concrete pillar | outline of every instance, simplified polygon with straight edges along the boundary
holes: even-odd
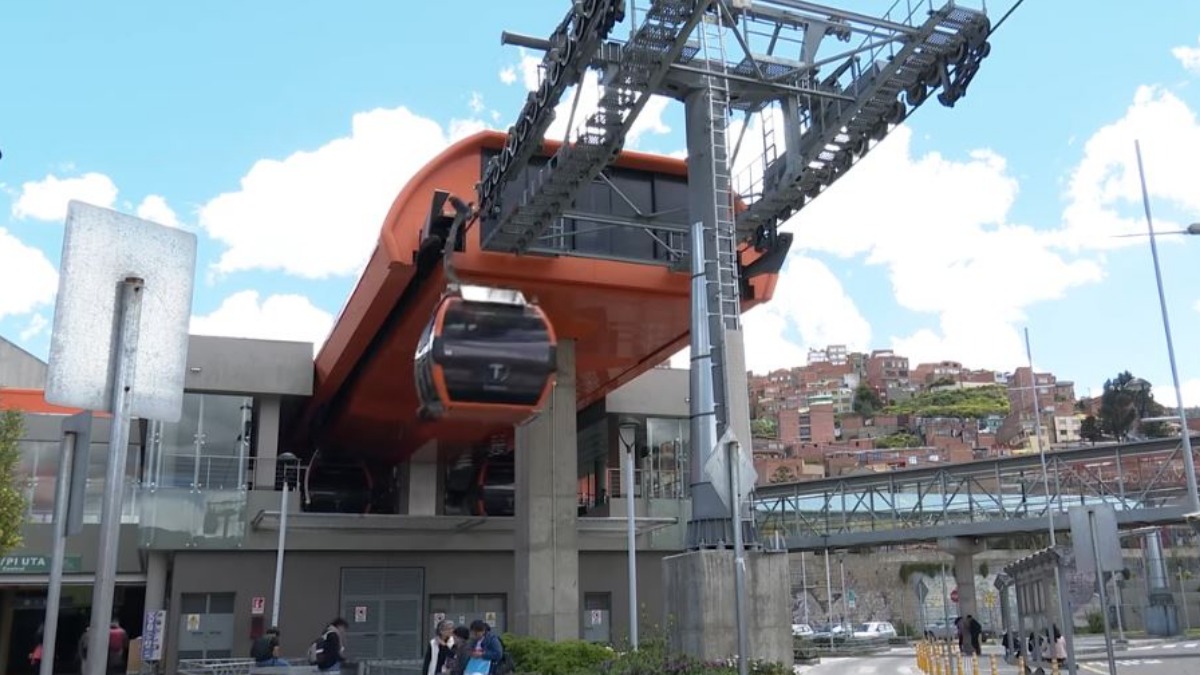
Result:
[[[168,569],[168,553],[163,551],[151,551],[146,552],[146,574],[147,578],[145,594],[144,611],[148,612],[166,609],[165,605]]]
[[[558,368],[555,387],[542,412],[516,429],[515,460],[516,481],[514,633],[552,640],[578,639],[581,621],[580,604],[577,523],[577,465],[576,415],[577,410],[574,342],[562,339],[558,346]]]
[[[11,600],[12,592],[11,590],[0,588],[0,663],[8,663],[10,647],[10,638],[13,626],[13,609]]]
[[[959,615],[964,617],[969,615],[979,619],[976,594],[975,577],[974,555],[981,552],[985,549],[984,540],[966,537],[957,537],[939,540],[939,547],[944,551],[954,556],[953,568],[958,595],[958,607]]]
[[[404,508],[403,513],[410,515],[432,516],[437,515],[439,475],[438,468],[438,445],[436,440],[430,440],[420,447],[410,458],[404,473],[401,498]]]
[[[689,552],[664,558],[662,568],[665,609],[664,625],[668,627],[671,648],[706,662],[736,656],[738,628],[735,622],[734,602],[734,552],[727,549],[708,549]],[[747,605],[744,620],[749,624],[750,654],[752,659],[781,663],[789,672],[794,660],[792,631],[792,603],[788,555],[779,553],[746,552],[746,573]]]
[[[279,396],[265,396],[259,398],[254,423],[256,438],[256,459],[253,481],[255,490],[274,490],[277,473],[276,459],[279,453],[280,421],[281,400]]]

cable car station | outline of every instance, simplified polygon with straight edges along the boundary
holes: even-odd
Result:
[[[260,611],[282,522],[280,492],[300,491],[289,508],[282,627],[286,650],[301,649],[314,615],[356,617],[347,632],[356,654],[397,659],[418,651],[433,619],[483,616],[500,629],[551,639],[621,640],[626,634],[624,507],[634,500],[641,604],[652,622],[675,616],[672,639],[699,657],[727,657],[736,647],[730,585],[742,546],[756,607],[743,607],[755,657],[791,663],[790,606],[787,557],[767,552],[744,512],[724,445],[751,442],[740,313],[772,300],[794,236],[779,228],[841,177],[927,99],[950,107],[962,98],[988,52],[991,26],[982,10],[901,0],[879,18],[796,0],[586,0],[574,3],[549,39],[504,34],[505,42],[544,52],[539,84],[508,132],[482,132],[454,143],[412,177],[392,202],[371,257],[314,361],[307,345],[192,337],[183,421],[178,426],[144,421],[131,442],[141,486],[120,564],[129,584],[144,586],[144,609],[169,609],[165,662],[223,656],[266,622]],[[652,95],[684,102],[688,158],[678,159],[624,150],[629,130]],[[600,71],[600,107],[578,118],[572,105],[565,140],[545,137],[565,93],[582,88],[587,70]],[[688,373],[658,367],[686,347],[693,361]],[[617,468],[625,451],[636,454],[639,467],[626,479]]]

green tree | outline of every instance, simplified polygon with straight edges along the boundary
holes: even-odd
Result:
[[[756,438],[777,438],[777,424],[776,420],[769,418],[756,418],[751,421],[751,426],[752,436]]]
[[[1089,415],[1083,419],[1081,425],[1080,434],[1082,439],[1091,442],[1095,442],[1101,440],[1103,436],[1101,429],[1100,424],[1095,416]]]
[[[10,410],[1,410],[0,415],[0,556],[20,546],[22,542],[21,531],[27,508],[25,496],[17,483],[17,469],[20,457],[18,443],[23,431],[23,420],[19,412]]]
[[[877,392],[866,383],[860,383],[856,389],[854,394],[853,405],[853,410],[864,417],[868,418],[872,417],[884,408],[883,401]]]
[[[993,415],[1006,415],[1011,410],[1006,389],[998,384],[979,387],[964,389],[955,389],[922,393],[910,399],[888,407],[887,412],[893,414],[908,414],[920,417],[983,418]]]
[[[1142,418],[1164,416],[1165,408],[1154,400],[1151,383],[1135,377],[1129,371],[1125,371],[1105,382],[1098,417],[1101,433],[1119,440],[1126,440],[1135,429],[1145,436],[1153,438],[1167,436],[1169,432],[1165,424],[1158,422],[1139,423]]]

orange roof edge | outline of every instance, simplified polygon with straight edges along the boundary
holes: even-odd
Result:
[[[37,414],[73,415],[84,411],[78,409],[50,404],[45,399],[44,390],[36,389],[4,388],[0,386],[0,409],[10,409],[25,413]],[[95,417],[109,417],[109,413],[101,412],[96,412]]]

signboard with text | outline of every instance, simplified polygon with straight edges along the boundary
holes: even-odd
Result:
[[[261,596],[256,596],[252,598],[252,603],[251,612],[252,616],[262,616],[265,612],[265,597]]]
[[[160,661],[162,657],[165,632],[166,612],[162,610],[146,612],[142,631],[141,656],[142,660],[148,662]]]
[[[48,574],[51,566],[51,556],[38,554],[17,554],[13,555],[0,556],[0,574]],[[80,572],[82,568],[81,556],[65,556],[63,563],[63,572],[67,574]]]

